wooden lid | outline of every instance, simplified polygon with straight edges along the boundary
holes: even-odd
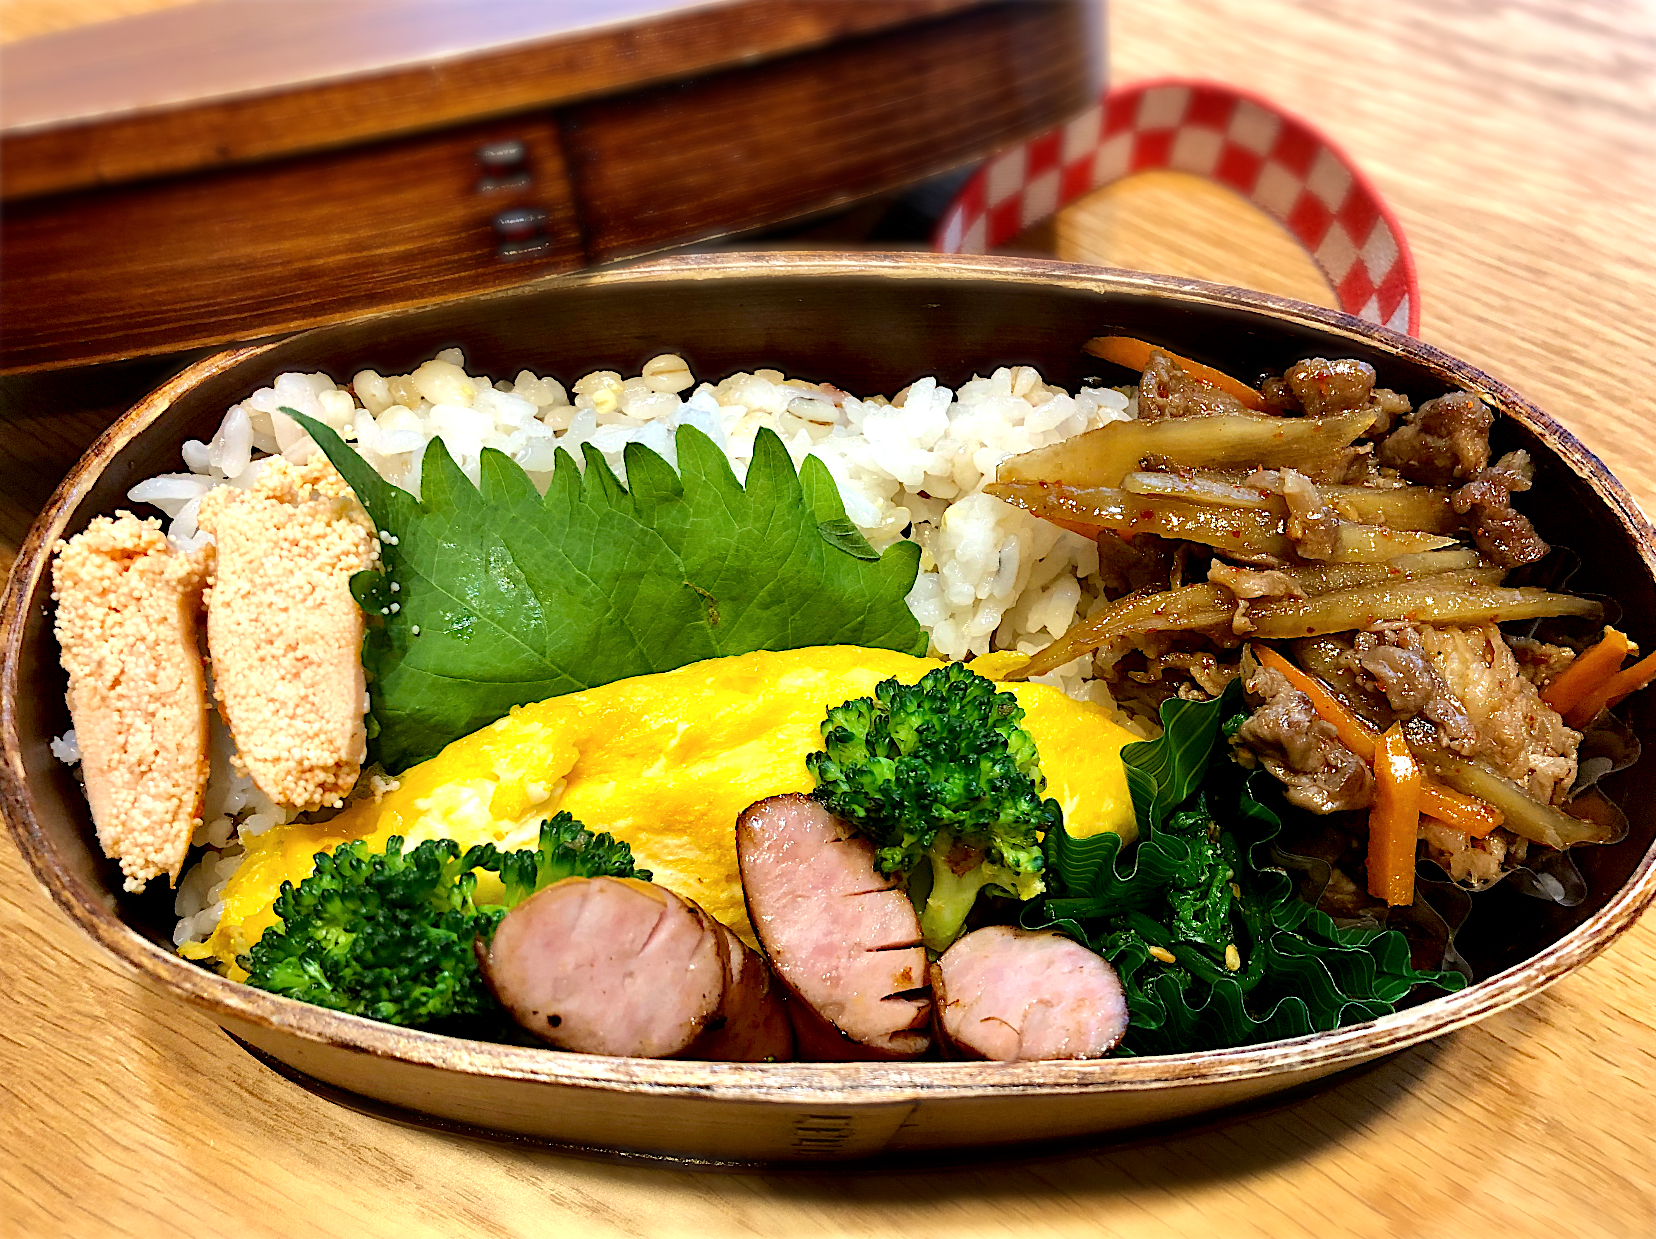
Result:
[[[983,0],[886,0],[849,4],[840,0],[735,0],[702,4],[655,0],[571,0],[553,6],[533,0],[344,0],[295,4],[287,0],[205,0],[0,45],[0,199],[17,198],[289,154],[579,99],[777,57],[985,4]]]

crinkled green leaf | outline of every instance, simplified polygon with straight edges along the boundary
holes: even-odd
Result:
[[[826,465],[816,456],[807,456],[799,469],[799,481],[807,503],[818,523],[819,534],[831,545],[862,560],[877,561],[881,557],[847,516],[837,487]]]
[[[1026,925],[1058,927],[1111,959],[1126,990],[1131,1022],[1121,1053],[1176,1053],[1262,1042],[1335,1028],[1389,1014],[1417,983],[1454,991],[1466,982],[1458,972],[1416,970],[1407,938],[1397,930],[1343,926],[1296,896],[1290,875],[1272,864],[1270,847],[1282,828],[1277,814],[1257,797],[1252,779],[1231,759],[1224,738],[1244,709],[1238,685],[1208,703],[1171,700],[1162,705],[1163,738],[1122,750],[1140,826],[1140,841],[1126,849],[1113,833],[1075,840],[1060,826],[1044,839],[1053,896],[1024,915]],[[1226,948],[1235,946],[1239,969],[1227,968]],[[1169,964],[1152,953],[1152,947],[1175,958]]]
[[[760,431],[745,486],[710,439],[688,426],[677,431],[678,470],[640,444],[625,449],[629,485],[624,486],[589,444],[584,473],[561,451],[544,498],[510,457],[485,449],[480,462],[481,491],[472,485],[437,438],[425,450],[419,500],[384,481],[325,424],[294,414],[351,486],[382,533],[383,572],[358,574],[352,591],[378,623],[371,625],[362,656],[370,679],[374,757],[391,773],[405,769],[522,704],[724,655],[842,643],[925,654],[927,638],[904,601],[918,572],[919,547],[902,541],[879,554],[836,531],[845,511],[825,466],[809,459],[799,475],[775,433]]]
[[[861,560],[874,561],[880,558],[879,553],[875,551],[848,517],[842,516],[818,523],[818,530],[825,541],[836,548]]]

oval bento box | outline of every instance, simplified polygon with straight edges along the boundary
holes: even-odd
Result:
[[[1506,885],[1488,893],[1458,943],[1481,979],[1474,986],[1365,1024],[1273,1044],[1179,1056],[1024,1064],[934,1062],[745,1064],[615,1059],[452,1039],[329,1012],[231,982],[173,955],[170,893],[123,895],[117,869],[99,855],[80,788],[47,747],[69,725],[49,608],[52,545],[122,504],[135,481],[177,468],[183,440],[210,437],[225,409],[285,370],[402,373],[442,348],[461,344],[473,368],[508,375],[525,366],[569,380],[597,368],[633,373],[651,355],[678,351],[702,377],[767,367],[860,392],[894,392],[922,374],[952,386],[1002,364],[1029,364],[1070,390],[1100,366],[1079,347],[1094,334],[1134,334],[1246,377],[1313,355],[1355,356],[1373,363],[1382,383],[1420,399],[1463,386],[1498,408],[1497,448],[1527,447],[1539,464],[1529,509],[1542,536],[1581,556],[1580,584],[1615,596],[1634,640],[1656,649],[1656,535],[1621,486],[1578,441],[1511,389],[1422,343],[1339,313],[1196,282],[1038,261],[918,255],[765,253],[686,256],[536,284],[513,292],[335,325],[207,357],[143,400],[104,434],[61,486],[31,531],[10,579],[3,608],[3,795],[8,827],[49,893],[87,932],[160,991],[198,1008],[277,1067],[338,1098],[395,1116],[575,1146],[729,1162],[864,1158],[887,1153],[1071,1138],[1182,1118],[1303,1084],[1467,1025],[1534,995],[1605,948],[1656,895],[1656,757],[1609,777],[1605,788],[1627,809],[1632,828],[1623,842],[1577,853],[1590,895],[1573,909],[1526,898]],[[1633,725],[1647,746],[1656,735],[1656,701],[1633,698]]]

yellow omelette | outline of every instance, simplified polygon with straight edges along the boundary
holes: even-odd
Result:
[[[452,837],[462,848],[489,841],[504,849],[536,846],[540,822],[565,809],[593,831],[607,831],[630,845],[639,866],[651,870],[656,881],[694,900],[753,944],[736,863],[733,823],[743,808],[767,796],[813,789],[804,757],[822,747],[820,727],[828,708],[871,693],[886,677],[914,683],[938,662],[894,652],[839,645],[720,658],[515,708],[509,716],[449,745],[439,755],[401,774],[398,786],[376,801],[360,800],[325,823],[279,825],[248,841],[245,858],[224,892],[221,922],[208,941],[180,948],[187,957],[215,960],[233,976],[246,975],[234,964],[276,919],[271,906],[283,881],[299,882],[313,871],[315,854],[364,838],[376,852],[390,835],[403,835],[406,848],[429,838]],[[1071,834],[1117,831],[1131,841],[1137,831],[1119,750],[1137,739],[1095,704],[1075,701],[1054,687],[1019,683],[1010,686],[1026,714],[1022,724],[1036,741],[1049,795],[1059,801]],[[1024,660],[1016,655],[988,655],[971,666],[989,678]]]

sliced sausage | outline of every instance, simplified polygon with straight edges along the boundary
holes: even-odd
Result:
[[[740,940],[733,932],[697,907],[719,937],[725,960],[726,984],[719,1010],[703,1035],[681,1057],[725,1061],[788,1061],[794,1057],[795,1037],[784,1002],[783,992],[763,957]]]
[[[737,821],[737,854],[750,920],[774,969],[792,996],[788,1006],[803,1057],[829,1059],[914,1057],[928,1049],[931,1002],[924,992],[927,964],[916,913],[906,895],[875,869],[873,845],[809,797],[793,794],[765,799],[747,808]]]
[[[628,878],[568,878],[538,892],[506,914],[487,950],[478,949],[484,973],[499,1000],[517,1022],[538,1037],[561,1049],[616,1056],[667,1057],[683,1053],[708,1029],[718,1014],[726,990],[725,947],[700,910],[661,887]]]
[[[1112,966],[1096,953],[1059,933],[993,925],[964,935],[930,966],[940,1040],[962,1056],[1003,1061],[1022,1061],[1097,1058],[1114,1048],[1128,1029],[1128,1013],[1123,989]]]

